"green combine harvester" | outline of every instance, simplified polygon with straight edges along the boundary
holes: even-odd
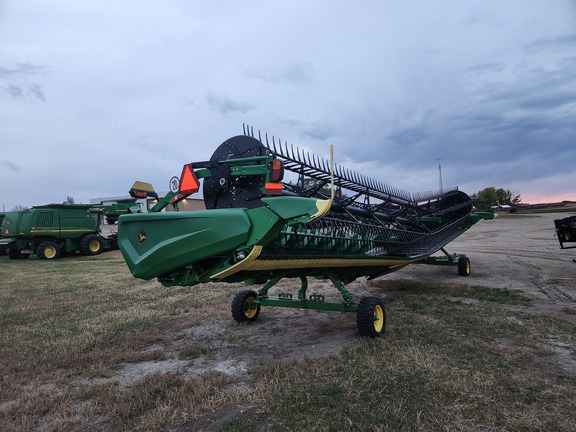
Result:
[[[245,128],[244,134],[229,139],[217,148],[210,160],[185,164],[178,186],[148,213],[123,215],[119,219],[118,238],[119,246],[133,276],[147,280],[155,278],[164,286],[188,286],[209,282],[244,282],[249,285],[261,284],[259,291],[247,289],[237,293],[232,302],[232,317],[239,322],[255,322],[263,305],[357,313],[358,330],[362,336],[379,337],[384,333],[386,324],[385,304],[381,298],[373,296],[364,297],[357,303],[345,285],[361,277],[372,279],[400,269],[414,263],[453,265],[463,277],[470,274],[470,261],[466,256],[446,253],[444,246],[482,219],[493,218],[493,213],[473,213],[470,197],[456,188],[433,192],[412,194],[332,164],[332,158],[328,161],[277,141],[255,136],[250,128]],[[330,280],[343,297],[341,303],[327,302],[322,295],[307,295],[308,277]],[[200,189],[202,180],[206,210],[185,212],[159,212],[168,204],[175,204]],[[270,288],[283,278],[297,278],[300,282],[298,292],[282,294],[274,298],[268,295]],[[285,170],[293,173],[293,181],[283,182]],[[431,256],[439,251],[445,252],[440,258]]]
[[[106,250],[116,249],[116,238],[114,234],[107,236],[101,235],[100,222],[101,212],[90,205],[62,203],[36,206],[24,211],[6,212],[0,223],[0,248],[4,249],[10,259],[26,259],[35,253],[39,259],[54,260],[63,255],[69,255],[78,252],[84,255],[97,255]]]

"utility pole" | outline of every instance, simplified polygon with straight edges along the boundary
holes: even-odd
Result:
[[[443,193],[443,188],[442,175],[441,160],[443,160],[443,158],[440,158],[435,160],[438,160],[439,176],[440,192]]]

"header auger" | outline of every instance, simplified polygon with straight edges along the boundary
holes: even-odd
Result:
[[[413,263],[447,264],[457,266],[460,275],[469,275],[470,263],[466,256],[445,253],[444,246],[482,218],[490,218],[492,214],[473,213],[470,197],[454,188],[442,191],[412,194],[369,178],[280,142],[255,137],[251,129],[244,127],[244,134],[228,139],[218,147],[209,161],[188,163],[184,166],[177,191],[173,190],[161,206],[156,206],[151,213],[124,215],[119,220],[119,246],[133,276],[144,279],[157,278],[163,286],[184,286],[207,282],[243,282],[262,285],[258,292],[246,289],[237,294],[232,303],[232,315],[236,321],[256,321],[262,305],[350,312],[356,312],[360,335],[374,337],[382,335],[385,329],[385,306],[379,297],[366,297],[356,303],[345,285],[360,277],[375,278]],[[187,212],[158,212],[170,202],[174,203],[199,190],[201,180],[206,210]],[[308,277],[330,280],[342,295],[341,303],[327,303],[321,295],[307,295]],[[301,281],[297,294],[281,294],[276,298],[268,297],[268,290],[283,278],[296,278]],[[293,181],[284,181],[285,170],[295,174]],[[439,250],[444,252],[444,257],[430,257]]]

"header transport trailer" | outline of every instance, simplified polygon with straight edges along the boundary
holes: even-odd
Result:
[[[146,214],[123,215],[119,218],[118,239],[120,249],[133,276],[147,280],[155,278],[164,286],[188,286],[209,282],[244,282],[250,285],[261,284],[259,291],[248,289],[238,292],[232,301],[231,312],[235,321],[256,321],[262,306],[302,308],[356,313],[358,329],[362,336],[380,337],[385,331],[385,305],[380,297],[368,296],[356,301],[345,285],[360,277],[375,278],[415,263],[455,265],[460,275],[467,276],[470,272],[470,260],[464,255],[448,254],[443,247],[482,219],[494,218],[493,213],[474,213],[470,197],[454,188],[433,192],[413,194],[387,185],[339,166],[334,167],[332,162],[277,142],[255,138],[253,132],[245,129],[245,134],[228,139],[216,149],[210,160],[186,164],[165,205],[173,204],[198,191],[202,180],[206,210],[186,212],[160,212],[162,205]],[[343,297],[340,303],[327,302],[322,295],[307,294],[308,277],[330,280]],[[283,278],[299,278],[300,286],[296,294],[284,293],[273,299],[267,291]],[[283,182],[284,170],[292,172],[296,181]],[[444,252],[442,256],[432,257],[438,251]]]
[[[84,255],[96,255],[107,249],[117,249],[116,234],[105,237],[100,234],[100,220],[101,212],[94,209],[92,205],[72,204],[51,204],[33,207],[27,211],[13,212],[6,212],[2,222],[0,232],[0,247],[4,247],[10,259],[27,259],[31,254],[35,254],[41,259],[55,259],[64,254],[72,254],[78,251]]]

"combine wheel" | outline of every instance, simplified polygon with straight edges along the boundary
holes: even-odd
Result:
[[[369,337],[373,338],[382,336],[384,334],[386,325],[386,313],[383,301],[378,297],[363,297],[359,304],[357,312],[357,325],[360,335],[364,337]]]
[[[56,259],[60,256],[60,251],[59,247],[57,243],[52,241],[47,241],[40,243],[36,252],[38,259],[45,259],[49,260]]]
[[[260,310],[260,305],[254,306],[251,304],[256,298],[256,292],[249,290],[245,290],[236,294],[233,300],[231,310],[234,320],[238,322],[254,322],[258,317]]]
[[[463,256],[458,259],[458,274],[461,276],[469,276],[471,271],[471,266],[469,258],[465,256]]]
[[[95,255],[99,254],[103,251],[103,247],[102,240],[97,234],[88,234],[83,237],[80,241],[80,250],[83,255]]]

